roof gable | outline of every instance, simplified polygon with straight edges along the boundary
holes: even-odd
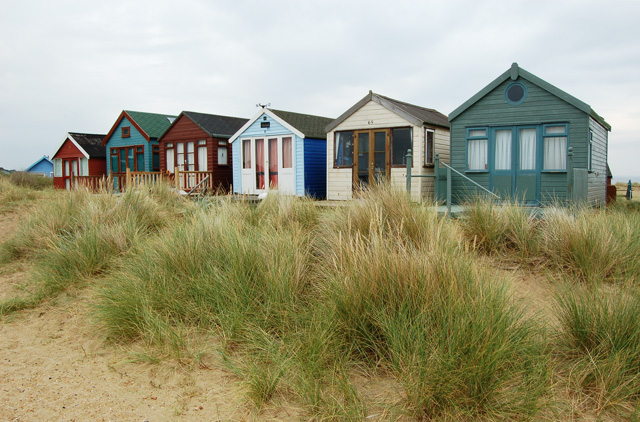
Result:
[[[183,111],[165,131],[160,138],[164,137],[178,121],[183,116],[190,120],[201,129],[210,136],[216,138],[229,138],[248,121],[248,119],[235,117],[209,114],[187,111]]]
[[[104,138],[102,144],[105,146],[114,133],[121,122],[125,117],[134,126],[147,141],[154,139],[158,139],[169,127],[176,118],[178,116],[143,112],[123,110],[109,132]]]
[[[255,122],[262,116],[266,114],[287,129],[300,138],[305,138],[326,139],[326,133],[323,128],[334,119],[318,116],[264,108],[249,120],[237,131],[230,137],[230,142],[232,142],[245,132]]]
[[[87,158],[106,158],[106,149],[102,145],[102,141],[106,135],[101,134],[97,134],[75,133],[69,132],[69,137],[76,145],[80,150],[84,152]]]
[[[28,172],[43,162],[47,163],[45,164],[50,164],[53,168],[53,163],[46,155],[39,159],[27,168],[25,171]]]
[[[518,64],[514,62],[510,68],[464,103],[449,114],[449,121],[453,121],[457,117],[508,79],[515,81],[520,77],[524,79],[557,97],[594,118],[599,123],[607,130],[611,131],[611,126],[587,104],[518,66]]]
[[[367,103],[372,101],[397,114],[415,126],[420,126],[427,124],[448,128],[450,127],[447,116],[434,109],[427,108],[400,101],[384,96],[369,91],[367,95],[344,113],[325,127],[325,131],[328,132],[334,129]]]

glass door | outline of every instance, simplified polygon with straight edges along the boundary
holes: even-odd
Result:
[[[268,144],[269,170],[269,187],[273,189],[278,189],[278,170],[279,166],[278,159],[278,138],[271,138],[268,140]]]
[[[361,189],[374,184],[389,180],[390,166],[389,148],[390,138],[387,130],[371,130],[365,131],[355,132],[354,153],[356,159],[354,164],[353,175],[354,188]]]
[[[517,128],[518,142],[518,164],[516,172],[514,195],[515,199],[530,203],[537,201],[538,189],[538,162],[537,128]]]

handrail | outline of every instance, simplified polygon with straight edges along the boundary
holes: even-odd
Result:
[[[498,195],[490,191],[476,182],[471,179],[458,171],[452,167],[445,163],[441,162],[440,164],[444,165],[447,168],[451,170],[472,183],[481,189],[497,198],[497,199],[501,199]]]
[[[199,182],[195,187],[191,189],[187,195],[188,196],[190,196],[198,187],[209,179],[210,175],[207,175],[204,179]]]

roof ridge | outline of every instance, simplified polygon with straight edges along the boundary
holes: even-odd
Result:
[[[430,108],[414,104],[399,100],[380,94],[374,93],[374,95],[378,95],[378,96],[394,102],[410,106],[420,108],[424,110],[437,112],[441,114],[444,114],[433,108]]]

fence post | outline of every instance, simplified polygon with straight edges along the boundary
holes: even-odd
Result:
[[[411,185],[412,163],[412,153],[411,149],[408,149],[405,162],[406,164],[406,188],[407,192],[411,197]]]
[[[438,190],[439,182],[439,153],[435,153],[434,168],[434,203],[438,204],[437,203],[439,199],[439,188]]]
[[[174,180],[176,189],[180,190],[180,172],[179,167],[176,166],[174,172]]]
[[[132,182],[130,169],[128,168],[126,168],[125,175],[125,188],[131,188],[132,186]]]
[[[568,154],[567,177],[567,201],[572,201],[573,189],[573,147],[568,147]]]
[[[447,166],[447,206],[448,214],[451,215],[451,211],[452,193],[451,169],[452,168],[448,167]]]

